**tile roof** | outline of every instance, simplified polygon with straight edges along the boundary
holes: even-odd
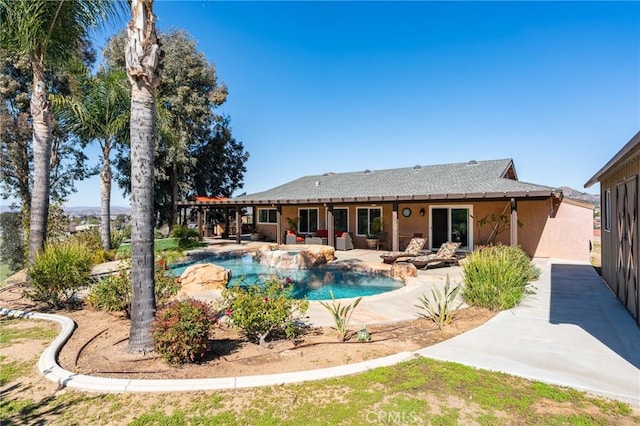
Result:
[[[372,201],[381,200],[436,199],[459,198],[503,198],[509,196],[548,196],[562,192],[549,187],[522,182],[515,179],[515,168],[511,159],[480,161],[379,170],[367,170],[352,172],[305,176],[265,191],[233,198],[228,202],[281,203],[330,201],[334,202],[371,199]]]

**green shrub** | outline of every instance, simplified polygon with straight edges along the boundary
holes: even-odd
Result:
[[[528,283],[535,280],[539,277],[540,271],[531,262],[528,256],[521,248],[500,245],[486,247],[476,251],[469,255],[462,266],[464,277],[464,283],[463,298],[468,304],[487,308],[493,310],[503,310],[511,308],[517,304],[528,294],[533,292],[527,287]]]
[[[115,250],[104,250],[102,243],[102,237],[98,228],[92,228],[88,230],[76,233],[69,240],[85,246],[87,250],[93,253],[92,262],[95,265],[111,261],[115,259]]]
[[[49,244],[42,252],[37,255],[33,264],[29,271],[31,288],[26,294],[32,301],[44,302],[53,307],[58,308],[69,302],[79,289],[89,284],[92,265],[92,253],[88,251],[84,245],[71,241],[66,242]]]
[[[451,289],[449,276],[447,273],[445,286],[443,294],[436,286],[432,287],[432,291],[433,301],[423,294],[419,299],[421,305],[414,305],[426,312],[419,315],[432,320],[436,323],[441,330],[452,321],[456,310],[460,307],[461,303],[454,309],[453,305],[456,297],[461,287],[458,285]]]
[[[340,341],[345,341],[348,330],[350,320],[354,310],[362,300],[362,297],[358,297],[353,303],[346,305],[336,301],[333,291],[330,292],[332,303],[321,301],[320,304],[331,313],[336,329],[338,336],[337,336]]]
[[[174,364],[180,364],[198,361],[207,351],[210,330],[215,321],[215,312],[206,303],[192,299],[175,301],[159,311],[152,326],[152,333],[155,343],[155,349],[168,362]]]
[[[116,251],[124,241],[131,238],[131,231],[130,227],[122,230],[113,230],[111,233],[111,248]]]
[[[170,236],[178,239],[178,244],[180,248],[188,248],[192,247],[197,246],[201,239],[199,232],[195,229],[188,228],[187,226],[177,226],[172,229]]]
[[[249,339],[262,345],[266,345],[267,338],[273,333],[284,333],[288,339],[294,337],[300,326],[297,315],[302,315],[308,310],[308,301],[294,299],[292,294],[293,284],[288,278],[285,283],[281,283],[277,278],[272,278],[263,284],[256,284],[245,287],[238,284],[231,286],[223,291],[220,305],[222,310],[232,324],[240,328]]]
[[[121,312],[125,314],[126,318],[130,318],[131,307],[132,287],[130,268],[130,262],[123,262],[121,267],[118,273],[102,278],[100,281],[92,286],[87,297],[87,303],[92,309],[113,312]],[[176,295],[180,288],[180,285],[171,271],[167,271],[165,265],[167,264],[161,259],[156,264],[154,274],[156,305],[160,307],[165,305]]]
[[[18,212],[5,212],[0,214],[0,257],[3,263],[7,263],[11,272],[16,272],[22,269],[25,263],[25,235],[22,217],[22,214]]]

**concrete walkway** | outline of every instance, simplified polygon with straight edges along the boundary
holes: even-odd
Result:
[[[178,380],[146,380],[108,379],[76,374],[62,369],[56,362],[57,353],[73,331],[73,321],[62,316],[12,311],[0,308],[0,315],[7,315],[46,319],[61,323],[63,330],[41,357],[37,367],[45,377],[66,387],[95,392],[150,392],[189,391],[274,385],[343,376],[397,363],[420,355],[441,360],[450,361],[586,391],[595,394],[631,403],[640,406],[640,328],[589,264],[577,264],[560,260],[535,259],[543,274],[535,284],[536,293],[528,297],[516,308],[503,312],[476,329],[439,344],[412,353],[404,352],[389,357],[343,366],[293,373],[210,379]],[[352,317],[352,326],[414,318],[418,316],[417,300],[420,295],[430,292],[433,285],[443,288],[448,274],[453,285],[462,281],[461,268],[456,266],[419,272],[417,278],[410,279],[404,288],[388,293],[364,298]],[[354,250],[347,252],[337,252],[338,262],[389,268],[381,263],[378,252],[367,250]],[[307,320],[314,325],[333,325],[329,313],[316,302],[311,302]]]
[[[565,386],[634,404],[640,406],[640,328],[590,265],[586,264],[572,264],[558,259],[545,262],[537,261],[543,271],[540,280],[535,283],[536,294],[528,297],[516,308],[502,312],[481,327],[444,342],[418,351],[421,355],[431,358],[455,362],[479,368],[502,372],[547,383]]]

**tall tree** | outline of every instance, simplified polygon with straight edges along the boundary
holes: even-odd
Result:
[[[0,44],[7,49],[29,57],[33,79],[30,104],[30,110],[33,132],[34,180],[31,201],[29,256],[31,260],[43,249],[46,238],[46,222],[48,214],[50,187],[50,162],[53,128],[51,103],[49,99],[45,75],[47,66],[54,67],[68,61],[81,44],[89,29],[109,18],[117,15],[120,3],[107,0],[85,1],[73,0],[53,2],[46,0],[0,0]]]
[[[94,76],[89,76],[81,82],[79,90],[70,98],[61,98],[60,102],[65,120],[74,133],[80,137],[84,143],[95,142],[99,145],[102,153],[100,173],[101,210],[101,233],[102,243],[105,250],[111,250],[110,219],[110,200],[112,179],[111,160],[111,151],[125,138],[129,123],[130,91],[125,71],[103,68]]]
[[[144,352],[153,350],[154,346],[151,327],[155,314],[154,277],[154,206],[153,202],[154,186],[155,100],[155,93],[160,83],[161,56],[160,43],[156,33],[153,11],[153,0],[132,0],[131,5],[132,18],[128,26],[125,53],[127,73],[131,84],[131,107],[130,130],[131,158],[132,260],[132,286],[131,323],[128,350],[132,352]]]
[[[175,30],[161,35],[164,53],[162,79],[156,100],[156,110],[158,115],[155,166],[155,211],[159,223],[175,224],[177,219],[177,201],[197,193],[204,195],[229,195],[240,186],[245,172],[244,164],[248,157],[241,143],[232,138],[228,118],[216,113],[216,109],[226,101],[227,89],[225,85],[218,82],[215,68],[198,49],[195,40],[183,30]],[[108,64],[114,67],[123,66],[118,45],[123,44],[122,35],[116,35],[108,42],[103,54]],[[118,183],[126,192],[130,185],[130,161],[126,151],[118,157]],[[215,155],[207,165],[216,165],[210,168],[201,168],[199,164],[203,154]],[[239,161],[228,161],[232,158]],[[208,192],[197,192],[204,189]]]

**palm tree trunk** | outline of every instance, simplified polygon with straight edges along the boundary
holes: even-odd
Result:
[[[172,206],[171,215],[170,225],[170,229],[173,229],[177,224],[177,212],[178,190],[178,174],[177,165],[176,161],[173,161],[172,168],[172,174],[171,178],[172,188],[172,198],[171,202]]]
[[[37,57],[32,60],[33,78],[33,90],[30,104],[33,124],[34,181],[31,202],[29,245],[29,264],[33,263],[36,256],[44,247],[46,239],[46,227],[48,214],[50,185],[50,159],[52,139],[52,115],[51,106],[45,84],[45,70],[42,61]]]
[[[110,145],[109,141],[105,141],[103,148],[103,158],[100,176],[101,182],[101,235],[103,248],[106,250],[111,250],[110,231],[110,201],[112,178],[112,174],[110,160]]]
[[[155,316],[154,267],[153,234],[154,216],[154,168],[155,114],[154,95],[160,81],[159,68],[160,56],[159,41],[156,34],[151,0],[131,0],[132,18],[128,27],[128,38],[125,53],[128,75],[132,85],[130,137],[131,141],[131,198],[132,220],[132,284],[131,323],[128,350],[132,352],[145,352],[154,350],[154,343],[151,331],[151,326]]]

